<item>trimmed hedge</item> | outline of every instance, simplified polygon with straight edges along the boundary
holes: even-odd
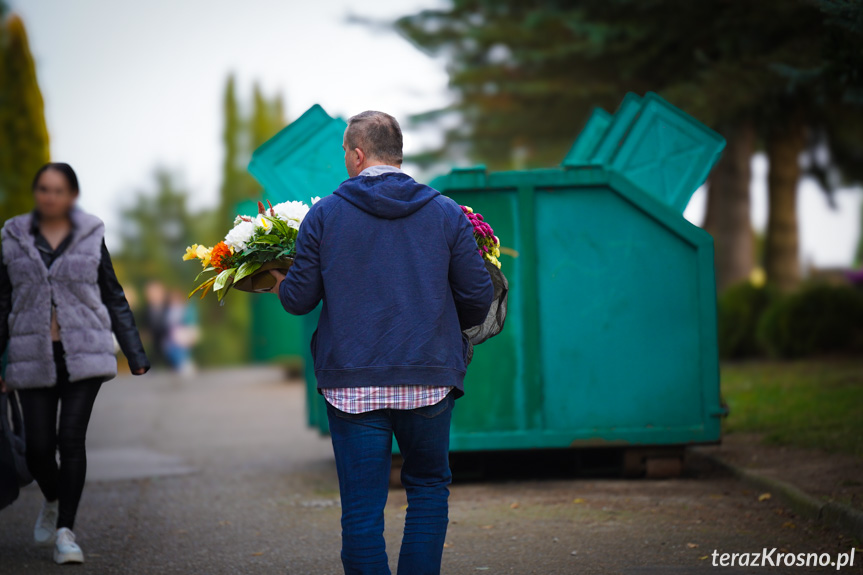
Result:
[[[794,358],[817,354],[863,350],[863,292],[846,286],[822,285],[807,286],[795,293],[774,299],[763,313],[757,327],[757,341],[772,355],[785,358]]]
[[[724,359],[735,359],[763,355],[765,350],[756,336],[758,325],[762,315],[776,297],[774,291],[765,287],[756,287],[746,282],[729,287],[718,298],[717,304],[718,320],[718,341],[720,357]]]

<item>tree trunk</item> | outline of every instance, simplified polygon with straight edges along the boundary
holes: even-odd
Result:
[[[751,169],[750,164],[755,144],[755,130],[751,120],[744,120],[722,130],[727,139],[727,145],[709,180],[707,207],[703,226],[715,239],[715,263],[717,291],[720,292],[732,285],[748,278],[754,266],[754,236],[750,220],[750,189]]]
[[[799,246],[796,207],[798,181],[801,173],[799,157],[804,147],[805,126],[799,113],[793,112],[776,123],[768,133],[767,150],[769,165],[768,187],[769,203],[768,225],[765,241],[765,265],[768,282],[782,291],[791,291],[797,286],[800,280]]]

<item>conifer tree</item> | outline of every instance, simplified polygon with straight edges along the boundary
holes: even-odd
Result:
[[[35,65],[29,46],[24,24],[18,15],[10,14],[5,6],[0,6],[0,103],[0,221],[31,209],[30,183],[33,176],[40,166],[49,161],[49,138],[44,115],[44,105],[36,74]]]

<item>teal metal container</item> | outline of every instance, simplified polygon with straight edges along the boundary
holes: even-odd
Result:
[[[654,94],[628,94],[615,115],[596,109],[559,168],[486,174],[485,168],[461,169],[432,181],[432,187],[483,214],[501,240],[501,266],[509,281],[509,311],[503,333],[476,348],[465,382],[465,394],[454,413],[451,443],[453,451],[604,446],[663,446],[718,442],[721,416],[726,412],[720,401],[712,236],[682,218],[682,210],[719,157],[725,139]]]
[[[717,442],[720,435],[719,418],[725,411],[720,402],[712,237],[680,215],[693,192],[703,182],[724,147],[723,138],[652,93],[641,97],[630,93],[614,115],[597,109],[559,168],[489,173],[482,167],[456,170],[431,182],[434,188],[483,214],[501,240],[502,268],[509,281],[509,311],[503,333],[477,347],[465,381],[465,394],[454,411],[451,441],[452,451],[504,450],[601,446],[662,446]],[[280,133],[257,152],[250,167],[270,193],[290,184],[301,199],[331,192],[345,176],[340,145],[345,123],[324,117],[313,107],[320,131],[302,131],[294,139]],[[310,425],[327,432],[325,405],[317,391],[307,342],[317,323],[317,314],[303,317]],[[296,162],[285,160],[280,149],[298,157],[331,149],[333,158],[319,163],[333,179],[320,184],[317,175],[291,179]]]

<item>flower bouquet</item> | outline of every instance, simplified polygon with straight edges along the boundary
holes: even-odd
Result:
[[[303,202],[289,201],[266,207],[259,201],[259,213],[255,216],[237,215],[233,227],[226,235],[224,240],[211,247],[195,244],[187,248],[182,260],[198,260],[204,269],[196,276],[195,282],[207,274],[212,274],[192,290],[189,297],[199,292],[201,299],[212,290],[223,305],[225,295],[232,288],[255,293],[269,292],[275,284],[275,279],[268,271],[276,268],[285,273],[293,263],[297,235],[300,225],[310,208]],[[484,324],[464,331],[471,345],[479,344],[501,331],[505,317],[508,286],[507,280],[500,270],[500,243],[493,230],[480,214],[465,206],[461,206],[473,229],[478,251],[484,259],[495,288],[494,303]],[[320,198],[312,198],[311,203],[316,203]]]
[[[473,356],[473,346],[484,342],[502,331],[507,313],[508,282],[501,270],[500,255],[500,243],[491,226],[486,222],[481,214],[474,212],[469,206],[461,206],[463,211],[473,226],[475,240],[480,254],[484,259],[494,287],[494,297],[486,319],[483,323],[463,331],[468,345],[467,358],[469,364]]]
[[[231,288],[257,293],[269,292],[275,284],[275,279],[269,272],[272,268],[285,272],[293,263],[296,239],[299,227],[310,206],[296,200],[273,205],[268,202],[268,209],[259,201],[259,213],[255,217],[240,215],[236,217],[233,228],[227,233],[224,240],[212,247],[195,244],[187,248],[183,260],[199,260],[203,269],[194,281],[211,272],[210,277],[198,285],[188,296],[201,292],[201,299],[212,290],[220,302],[224,303],[224,297]],[[313,204],[320,198],[313,198]]]
[[[461,206],[461,208],[473,226],[475,240],[477,243],[479,253],[486,261],[494,265],[500,270],[501,264],[498,259],[500,256],[500,243],[491,226],[485,222],[482,214],[476,213],[469,206]]]

